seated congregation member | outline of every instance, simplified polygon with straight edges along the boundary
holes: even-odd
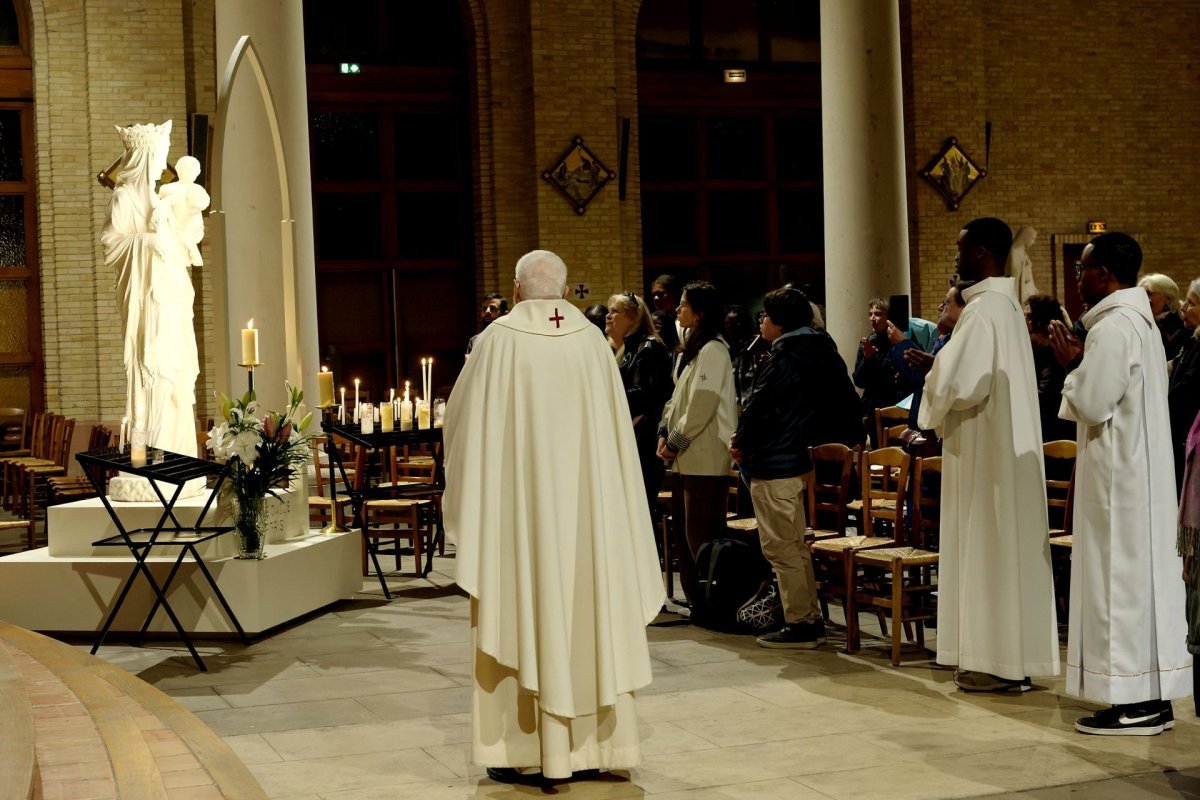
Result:
[[[759,371],[731,442],[731,454],[748,479],[763,554],[776,572],[784,613],[784,627],[758,637],[758,644],[771,648],[813,649],[825,641],[825,631],[818,601],[810,551],[805,542],[805,475],[813,469],[807,448],[813,444],[836,441],[852,446],[861,443],[864,437],[854,389],[847,375],[846,366],[828,337],[810,327],[813,319],[812,306],[800,291],[782,288],[766,295],[760,336],[771,344],[771,353]]]
[[[1168,276],[1157,273],[1144,275],[1138,282],[1138,286],[1146,291],[1156,323],[1162,339],[1168,362],[1176,356],[1188,335],[1179,313],[1180,305],[1178,285]]]
[[[680,357],[674,390],[658,427],[658,456],[679,476],[673,495],[673,527],[680,579],[687,601],[695,607],[695,559],[700,546],[725,535],[730,461],[728,442],[737,420],[732,368],[728,349],[719,337],[722,319],[722,305],[716,288],[705,281],[686,284],[677,309],[677,318],[687,331],[686,343]]]
[[[1057,299],[1046,295],[1034,295],[1028,298],[1026,317],[1034,359],[1043,441],[1074,440],[1076,433],[1074,423],[1059,418],[1058,414],[1061,403],[1062,386],[1066,376],[1066,369],[1057,359],[1049,335],[1049,326],[1052,321],[1063,320],[1063,310]]]
[[[1179,578],[1183,566],[1176,549],[1176,500],[1171,471],[1164,349],[1145,292],[1135,286],[1143,255],[1134,238],[1113,231],[1093,238],[1081,255],[1078,274],[1079,295],[1090,305],[1082,319],[1088,331],[1081,363],[1065,378],[1061,416],[1078,423],[1078,433],[1066,691],[1111,707],[1076,720],[1076,731],[1101,735],[1154,735],[1175,726],[1171,700],[1190,694],[1192,660],[1186,648],[1185,589]],[[1062,322],[1054,325],[1056,350],[1063,365],[1075,362],[1078,347],[1068,342]]]
[[[1170,418],[1170,431],[1176,474],[1177,487],[1181,485],[1187,432],[1200,409],[1200,278],[1190,285],[1180,313],[1186,336],[1175,359],[1171,362],[1168,390],[1168,403]]]
[[[1042,445],[1032,353],[1014,279],[1003,274],[1013,235],[1007,225],[994,217],[970,221],[958,235],[956,265],[960,278],[973,284],[962,290],[966,303],[949,342],[940,351],[926,380],[917,422],[922,429],[934,429],[943,435],[943,469],[937,622],[937,663],[957,666],[954,681],[962,691],[1027,691],[1034,675],[1056,675],[1060,669]]]
[[[631,293],[613,295],[609,300],[605,331],[615,352],[629,407],[649,507],[653,513],[657,504],[657,497],[664,475],[664,467],[657,455],[657,429],[665,403],[672,393],[671,370],[671,356],[657,335],[646,303]]]
[[[630,768],[637,763],[640,751],[634,693],[652,681],[645,627],[664,605],[663,584],[622,382],[608,342],[565,297],[567,266],[553,252],[533,251],[517,261],[513,309],[479,339],[449,398],[445,419],[445,528],[457,547],[456,581],[470,596],[472,647],[472,757],[496,781],[523,782],[535,779],[517,769],[538,770],[544,778],[570,778],[573,772]]]

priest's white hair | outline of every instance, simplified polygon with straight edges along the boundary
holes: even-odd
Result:
[[[534,250],[521,257],[516,264],[515,277],[521,288],[521,294],[524,299],[559,299],[563,297],[567,279],[567,266],[559,256],[552,252],[544,250]]]

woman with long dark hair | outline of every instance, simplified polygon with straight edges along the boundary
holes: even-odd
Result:
[[[719,337],[723,320],[723,307],[715,287],[705,282],[694,282],[684,287],[677,311],[678,320],[688,332],[677,369],[675,389],[664,410],[658,430],[658,455],[678,476],[673,495],[673,527],[681,583],[689,603],[695,603],[695,557],[701,545],[724,535],[731,461],[727,446],[737,422],[733,374],[729,350]]]

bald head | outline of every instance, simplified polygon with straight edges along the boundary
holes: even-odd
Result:
[[[515,290],[516,300],[551,299],[560,299],[565,296],[567,273],[567,267],[560,257],[552,252],[544,250],[534,250],[518,259],[515,272]]]

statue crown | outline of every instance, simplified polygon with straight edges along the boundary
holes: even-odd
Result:
[[[150,124],[137,124],[127,127],[115,126],[118,133],[127,150],[144,149],[153,147],[161,142],[169,142],[172,125],[172,120],[168,120],[160,125]]]

